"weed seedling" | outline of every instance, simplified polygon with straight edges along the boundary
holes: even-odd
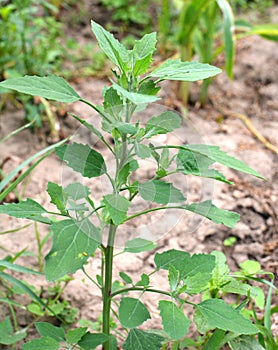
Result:
[[[198,214],[218,224],[234,227],[240,217],[237,213],[218,208],[209,200],[198,203],[188,203],[183,192],[171,182],[165,180],[176,174],[183,176],[191,175],[208,178],[231,184],[222,173],[211,167],[216,162],[262,179],[258,173],[239,160],[228,155],[216,146],[196,144],[154,146],[153,136],[170,133],[181,125],[181,118],[174,112],[168,111],[153,116],[143,123],[144,107],[158,100],[159,83],[165,80],[194,81],[205,79],[220,73],[218,68],[205,64],[170,59],[151,71],[152,58],[156,45],[156,34],[152,33],[135,42],[133,49],[128,50],[98,23],[92,21],[92,29],[100,47],[116,67],[111,85],[103,90],[104,103],[100,106],[84,99],[62,78],[54,75],[46,77],[30,76],[3,81],[0,86],[37,96],[66,103],[79,101],[88,105],[99,114],[102,121],[101,130],[78,116],[73,117],[94,134],[105,146],[115,161],[115,169],[107,165],[103,154],[86,144],[74,142],[56,148],[56,154],[66,165],[86,178],[106,177],[110,185],[111,191],[98,200],[88,187],[79,182],[73,183],[63,187],[49,181],[47,188],[51,201],[56,207],[56,212],[51,212],[32,199],[18,203],[0,206],[0,212],[21,218],[26,218],[49,225],[53,238],[52,247],[45,259],[45,275],[48,281],[53,281],[81,269],[93,284],[99,288],[102,296],[101,332],[90,332],[86,326],[70,330],[66,333],[63,328],[46,323],[37,323],[36,327],[41,337],[23,345],[22,350],[45,348],[52,349],[93,349],[100,345],[106,350],[118,349],[118,341],[124,350],[150,349],[155,350],[164,349],[171,343],[174,350],[198,343],[186,337],[190,324],[195,323],[202,337],[202,343],[205,349],[219,349],[226,344],[241,342],[259,346],[268,332],[257,326],[250,317],[245,317],[243,312],[250,299],[256,301],[257,296],[246,275],[241,281],[239,276],[231,276],[223,254],[215,252],[208,254],[192,254],[174,249],[155,254],[153,271],[139,275],[134,279],[125,272],[120,272],[121,283],[113,277],[115,254],[119,254],[115,247],[115,240],[121,226],[147,213],[177,209]],[[162,322],[162,330],[145,330],[140,326],[152,316],[142,299],[146,293],[159,294],[158,308]],[[141,237],[125,241],[121,253],[139,253],[155,249],[155,242]],[[140,168],[139,159],[154,159],[157,171],[146,181],[133,179]],[[163,270],[168,272],[167,287],[153,286],[152,276]],[[96,250],[100,250],[102,266],[99,271],[88,271],[87,261],[97,255]],[[152,204],[142,211],[131,212],[131,203],[137,198]],[[240,297],[232,304],[227,303],[223,297],[228,293],[235,293]],[[203,300],[197,303],[192,300],[191,295],[201,294]],[[186,317],[188,307],[192,309],[193,318]],[[176,150],[175,156],[170,156],[170,150]]]

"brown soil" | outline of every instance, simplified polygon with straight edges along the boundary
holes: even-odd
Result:
[[[127,238],[139,236],[154,239],[157,244],[156,252],[172,248],[185,250],[191,253],[221,250],[226,254],[231,270],[237,269],[240,263],[247,259],[258,260],[261,264],[263,269],[278,274],[278,159],[276,154],[265,147],[246,126],[241,119],[230,113],[244,114],[252,124],[269,142],[278,147],[278,106],[277,102],[278,80],[278,55],[277,44],[255,37],[250,37],[239,42],[235,70],[235,78],[232,83],[224,73],[217,78],[210,90],[210,102],[203,110],[196,105],[191,107],[183,127],[172,135],[158,138],[157,143],[205,143],[219,146],[230,154],[246,162],[265,177],[267,182],[227,169],[222,169],[228,179],[235,182],[235,186],[230,186],[205,180],[177,178],[172,179],[178,187],[184,191],[189,201],[202,200],[213,197],[214,203],[222,208],[237,211],[241,216],[241,221],[232,230],[192,215],[175,212],[147,216],[122,229],[117,245],[119,249]],[[55,156],[51,156],[38,166],[24,185],[19,187],[19,196],[33,198],[43,205],[49,206],[49,199],[45,190],[49,180],[64,185],[79,178],[73,173],[69,173]],[[64,298],[70,301],[72,306],[79,308],[79,318],[96,321],[101,309],[99,292],[81,272],[77,272],[64,293]],[[45,140],[37,133],[25,130],[1,146],[1,160],[7,157],[12,157],[6,164],[4,170],[14,167],[29,156],[45,146]],[[0,257],[15,253],[25,248],[29,251],[36,253],[37,248],[33,225],[20,231],[7,235],[1,236]],[[135,255],[131,254],[121,255],[115,259],[115,277],[118,278],[118,271],[124,271],[136,279],[141,273],[152,271],[154,251]],[[101,91],[107,81],[92,78],[71,84],[83,97],[96,103],[102,103]],[[76,139],[94,145],[97,141],[68,116],[60,120],[63,135],[75,134]],[[22,125],[23,117],[22,112],[9,107],[0,117],[2,136]],[[70,106],[70,111],[99,125],[99,119],[84,105],[77,103]],[[176,92],[174,84],[165,84],[161,94],[163,102],[173,107],[177,107]],[[145,298],[145,302],[152,312],[152,320],[145,327],[153,326],[160,323],[157,307],[158,296],[152,295]],[[1,215],[0,232],[26,225],[27,221]],[[107,188],[105,181],[90,183],[96,198],[100,198]],[[37,269],[37,257],[28,256],[18,259],[17,263]],[[144,162],[144,170],[139,178],[147,178],[152,174],[153,162]],[[28,282],[38,287],[47,285],[43,278],[35,278],[30,275],[25,278]],[[86,270],[96,273],[100,266],[99,259],[91,259]],[[30,322],[30,316],[20,311],[19,326],[24,327]],[[238,239],[232,247],[224,247],[223,240],[233,235]],[[164,287],[165,277],[158,276],[152,280],[154,285]],[[47,227],[38,224],[40,234],[44,236],[47,232]],[[278,317],[273,317],[273,328],[278,334]],[[106,157],[106,163],[113,164],[105,150],[99,149]],[[133,210],[138,210],[144,204],[137,202]],[[4,308],[0,318],[3,319],[7,310]],[[156,104],[155,113],[163,107]],[[273,302],[278,303],[274,296]],[[49,245],[43,251],[49,250]],[[97,143],[96,148],[102,147]]]

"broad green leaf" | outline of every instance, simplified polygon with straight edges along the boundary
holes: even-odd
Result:
[[[252,260],[247,260],[239,264],[240,267],[245,275],[253,275],[257,274],[261,272],[261,266],[259,262]]]
[[[174,340],[178,340],[187,334],[189,325],[190,325],[190,320],[184,315],[183,311],[178,308],[172,301],[161,300],[159,303],[160,317],[161,315],[164,330],[169,337]]]
[[[132,284],[133,282],[130,276],[124,272],[119,272],[119,275],[123,280],[125,282],[128,284]]]
[[[139,238],[135,238],[125,243],[125,247],[124,251],[126,252],[133,253],[138,253],[146,251],[153,250],[156,246],[157,245],[153,242],[145,239]]]
[[[175,203],[182,202],[186,201],[186,200],[181,191],[173,186],[173,184],[165,182],[161,180],[152,180],[138,185],[139,194],[143,199],[161,204]]]
[[[56,280],[61,277],[69,273],[74,273],[84,265],[88,259],[95,251],[99,245],[101,240],[99,230],[87,219],[78,222],[71,219],[61,221],[51,224],[51,230],[53,233],[53,240],[52,247],[46,258],[46,266],[45,271],[47,279],[50,281]]]
[[[130,205],[130,203],[125,197],[115,194],[110,194],[112,195],[107,195],[103,197],[103,203],[105,206],[111,218],[111,219],[115,225],[118,225],[124,222],[124,221],[127,217],[127,211]]]
[[[65,189],[64,187],[64,192],[75,201],[83,198],[87,198],[89,196],[90,192],[89,188],[88,187],[83,185],[80,183],[71,183],[73,184],[69,184]]]
[[[167,270],[171,265],[177,269],[177,270],[181,270],[183,265],[183,262],[187,260],[190,256],[190,254],[186,252],[173,249],[161,253],[157,253],[155,256],[154,260],[157,270],[162,269]]]
[[[151,317],[149,312],[145,305],[138,299],[127,297],[123,298],[122,298],[120,303],[119,310],[119,319],[121,323],[124,327],[130,328],[134,328],[140,325],[148,319],[152,318]]]
[[[136,286],[139,286],[148,287],[150,283],[150,279],[148,275],[147,274],[143,274],[142,273],[141,278],[136,284]]]
[[[152,156],[152,150],[146,145],[136,142],[135,143],[135,151],[136,155],[142,159],[144,159],[148,158]]]
[[[97,23],[93,21],[91,21],[92,30],[97,40],[100,47],[112,62],[120,68],[122,72],[126,72],[128,65],[129,60],[129,56],[130,56],[128,51],[118,40],[114,38],[114,36]]]
[[[131,329],[129,333],[127,338],[121,347],[125,350],[160,350],[162,345],[162,341],[165,339],[159,335],[134,328],[135,329]]]
[[[155,50],[157,40],[156,37],[156,33],[150,33],[152,34],[147,34],[143,36],[140,40],[136,40],[132,52],[132,56],[134,61],[133,70],[133,75],[136,76],[140,75],[145,73],[149,67],[152,61],[152,57],[153,53]]]
[[[108,336],[106,334],[102,333],[86,333],[82,338],[78,343],[78,344],[82,349],[86,350],[90,350],[95,348],[99,345],[100,345],[104,343],[108,340]]]
[[[240,217],[236,212],[229,211],[217,208],[210,200],[208,200],[203,202],[190,204],[191,205],[185,205],[185,209],[207,218],[215,223],[219,224],[223,224],[228,227],[233,228],[238,221],[239,221]]]
[[[126,184],[128,178],[131,173],[131,172],[136,171],[139,167],[139,165],[137,161],[133,159],[127,163],[123,166],[119,172],[117,181],[118,179],[119,186]]]
[[[65,341],[65,332],[63,328],[61,327],[54,326],[53,324],[45,322],[37,322],[36,321],[35,326],[40,336],[48,336],[54,339],[59,342],[64,341]]]
[[[149,119],[146,125],[146,132],[145,136],[146,138],[150,138],[155,135],[160,134],[165,134],[174,130],[175,129],[179,128],[181,125],[181,120],[180,116],[176,113],[171,111],[166,111],[164,112],[158,116],[154,116]]]
[[[49,224],[51,221],[47,218],[42,216],[42,215],[47,213],[47,211],[39,204],[35,201],[29,198],[25,201],[19,202],[20,203],[15,203],[0,205],[0,213],[6,214],[17,218],[25,218]]]
[[[227,341],[223,340],[225,336],[225,331],[221,330],[222,329],[218,329],[214,331],[212,335],[207,342],[204,350],[217,350],[221,349],[221,345],[222,346],[227,343],[225,342]]]
[[[134,92],[130,92],[125,89],[119,85],[114,82],[113,83],[113,88],[116,89],[121,96],[135,104],[142,104],[154,102],[160,99],[158,97],[154,95],[147,95],[139,93]]]
[[[4,267],[9,269],[15,271],[22,273],[26,273],[33,274],[41,275],[43,274],[39,272],[23,266],[15,264],[11,262],[4,260],[0,260],[0,267]]]
[[[147,76],[152,77],[156,77],[161,79],[159,80],[173,80],[186,81],[191,82],[205,79],[216,75],[221,73],[221,69],[215,67],[210,65],[197,62],[184,62],[177,60],[168,59],[159,67],[153,71]]]
[[[230,184],[234,184],[227,180],[223,174],[221,174],[218,170],[208,168],[216,162],[205,155],[200,154],[186,149],[180,149],[177,156],[177,171],[181,172],[185,174],[190,174],[203,177],[210,178]]]
[[[226,0],[217,0],[217,3],[223,15],[224,23],[224,32],[225,54],[225,58],[226,72],[228,76],[232,79],[233,77],[233,69],[235,53],[235,40],[234,27],[235,29],[234,17],[232,9],[228,1]]]
[[[52,182],[48,182],[47,189],[47,191],[51,199],[51,203],[53,203],[57,208],[59,210],[62,212],[66,209],[67,199],[67,197],[62,187],[57,184]]]
[[[251,336],[244,335],[237,337],[237,338],[230,341],[229,344],[232,350],[265,350],[265,348],[260,345],[256,339],[257,338],[255,338]]]
[[[113,124],[113,127],[117,129],[121,132],[125,134],[129,134],[133,135],[136,134],[137,130],[137,128],[132,124],[124,122],[117,122]]]
[[[221,299],[208,299],[195,306],[206,320],[211,330],[216,328],[241,334],[254,334],[258,333],[257,326],[253,325],[251,321],[245,318],[236,310],[231,306],[227,304]]]
[[[220,289],[224,286],[229,286],[229,285],[232,280],[232,279],[229,275],[229,268],[226,262],[226,257],[222,252],[216,251],[212,251],[211,255],[215,256],[215,262],[216,264],[214,269],[212,272],[212,277],[211,281],[212,287],[216,289]]]
[[[110,87],[104,91],[104,100],[103,105],[105,113],[106,112],[111,116],[109,117],[113,116],[114,120],[119,120],[124,107],[123,105],[123,101],[116,89],[114,87]]]
[[[0,322],[0,344],[7,345],[12,345],[25,338],[27,335],[26,329],[22,329],[16,332],[13,332],[13,329],[11,321],[9,317],[5,317],[4,321]]]
[[[87,332],[87,327],[80,327],[68,331],[66,335],[66,338],[67,342],[74,345],[74,344],[78,343]]]
[[[161,88],[160,86],[156,86],[155,82],[152,80],[149,80],[142,82],[139,88],[138,93],[145,95],[156,95],[159,91]]]
[[[37,349],[44,350],[59,350],[60,348],[60,344],[54,339],[48,336],[44,336],[44,337],[38,339],[34,339],[22,345],[22,350],[39,350]]]
[[[67,163],[67,165],[77,172],[81,173],[85,177],[90,178],[100,176],[106,172],[106,166],[102,155],[91,148],[87,145],[76,143],[65,145],[57,148],[56,153],[59,158]]]
[[[183,146],[183,148],[206,156],[212,160],[228,167],[248,174],[253,175],[259,178],[264,179],[260,174],[255,171],[243,162],[233,157],[228,155],[227,153],[223,151],[217,146],[198,144],[194,144],[196,145],[189,145]]]
[[[81,98],[77,92],[62,78],[55,75],[45,76],[47,77],[31,76],[27,76],[17,78],[13,78],[0,82],[0,86],[10,89],[15,90],[22,93],[27,94],[34,96],[39,96],[44,98],[61,102],[68,103],[74,102],[80,100]]]

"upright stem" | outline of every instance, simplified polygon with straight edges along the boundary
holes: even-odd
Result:
[[[107,245],[105,249],[105,266],[104,275],[103,298],[103,313],[102,311],[103,319],[103,325],[102,327],[103,333],[109,336],[109,339],[103,345],[103,350],[110,350],[110,320],[111,298],[112,283],[113,261],[113,257],[114,245],[115,235],[117,227],[111,223],[109,228],[109,232],[108,236]]]

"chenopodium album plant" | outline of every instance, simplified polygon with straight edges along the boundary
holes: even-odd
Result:
[[[45,77],[31,76],[7,80],[0,83],[3,87],[61,102],[81,101],[96,110],[102,119],[102,127],[100,131],[93,125],[77,116],[73,117],[99,138],[113,156],[116,170],[112,172],[105,162],[103,155],[86,144],[73,142],[56,148],[56,155],[71,168],[86,178],[106,176],[111,184],[111,193],[104,195],[98,203],[89,188],[81,183],[73,183],[63,187],[49,181],[47,191],[57,211],[52,213],[31,198],[16,204],[7,204],[0,206],[0,212],[19,218],[26,218],[49,225],[53,236],[52,248],[45,258],[45,274],[48,281],[53,281],[80,268],[101,291],[103,304],[102,319],[102,331],[98,333],[89,332],[86,327],[76,328],[65,333],[63,329],[47,323],[37,323],[36,327],[41,337],[22,345],[24,350],[39,348],[58,349],[62,346],[68,349],[92,349],[102,344],[104,350],[117,349],[117,340],[111,328],[112,312],[120,324],[117,334],[124,350],[145,349],[166,349],[168,343],[173,342],[173,349],[184,348],[190,339],[186,338],[191,321],[185,314],[185,306],[193,308],[194,321],[199,331],[208,335],[206,349],[218,349],[224,344],[243,336],[246,342],[257,342],[254,335],[259,332],[259,328],[243,315],[242,311],[249,300],[256,297],[255,289],[247,284],[242,288],[235,277],[229,277],[227,268],[223,268],[223,259],[216,253],[191,255],[184,251],[172,250],[154,254],[155,269],[150,273],[144,273],[135,281],[125,272],[120,273],[122,285],[113,280],[114,243],[119,226],[144,214],[160,210],[164,211],[176,208],[201,215],[216,223],[233,227],[239,219],[239,214],[218,208],[209,200],[198,203],[187,203],[182,191],[164,179],[168,175],[179,173],[183,176],[192,175],[213,179],[230,184],[223,174],[210,167],[216,163],[262,178],[259,174],[242,162],[228,155],[217,147],[200,144],[155,146],[151,141],[153,136],[171,132],[181,126],[181,118],[171,110],[151,117],[144,125],[140,119],[132,121],[135,113],[144,114],[144,107],[158,100],[159,83],[165,80],[196,81],[220,74],[219,68],[196,62],[185,62],[170,59],[154,70],[150,69],[156,44],[156,33],[147,34],[140,40],[136,41],[132,50],[128,50],[99,24],[92,22],[92,29],[101,48],[117,68],[110,86],[103,91],[104,102],[101,107],[84,99],[62,78],[54,75]],[[164,331],[137,328],[152,316],[142,300],[144,293],[159,293],[161,297],[158,306]],[[153,158],[158,166],[155,175],[149,181],[133,181],[132,176],[139,167],[138,159]],[[126,242],[122,252],[137,253],[153,249],[156,243],[139,237]],[[169,287],[165,290],[153,287],[152,275],[160,270],[167,270]],[[91,271],[92,275],[85,270],[88,259],[92,258],[98,248],[102,255],[101,271]],[[132,201],[137,197],[153,204],[148,209],[131,215],[129,211]],[[245,296],[243,301],[233,306],[221,299],[221,294],[230,292]],[[192,302],[189,296],[202,293],[203,301],[199,303]],[[170,150],[176,150],[175,156],[170,156]],[[114,140],[111,144],[107,136]],[[133,297],[137,290],[138,298]],[[132,291],[133,298],[127,294]]]

